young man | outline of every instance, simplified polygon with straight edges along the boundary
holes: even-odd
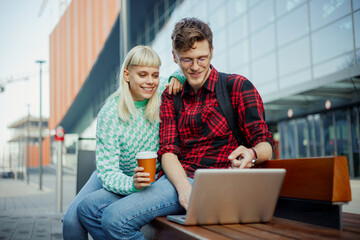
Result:
[[[273,140],[265,122],[263,105],[260,95],[252,84],[245,77],[238,75],[228,75],[227,83],[230,88],[229,95],[237,117],[237,125],[243,133],[245,145],[253,147],[239,146],[219,106],[215,93],[215,85],[219,78],[219,72],[210,64],[213,57],[212,32],[208,25],[196,18],[186,18],[176,24],[172,34],[174,60],[180,67],[187,80],[181,93],[182,105],[177,116],[174,104],[174,97],[165,91],[162,97],[161,111],[160,142],[160,150],[161,162],[163,170],[160,174],[161,178],[147,188],[119,200],[95,214],[102,214],[101,227],[107,239],[145,239],[139,229],[157,217],[172,214],[178,214],[184,211],[188,206],[194,173],[198,168],[250,168],[254,162],[260,163],[271,158]]]
[[[180,204],[187,209],[192,186],[187,177],[192,178],[197,168],[226,168],[230,167],[243,168],[250,168],[253,162],[260,163],[271,158],[273,140],[265,122],[263,103],[259,94],[253,85],[243,76],[233,74],[228,76],[227,84],[230,89],[230,98],[235,111],[238,126],[247,145],[253,147],[238,146],[237,142],[231,131],[224,115],[219,107],[215,92],[215,85],[219,78],[219,72],[210,64],[213,56],[212,33],[208,25],[196,18],[186,18],[176,24],[172,35],[174,62],[178,64],[187,80],[181,95],[183,106],[179,112],[180,116],[178,122],[174,106],[174,96],[164,92],[161,107],[160,150],[162,167],[167,177],[172,183],[177,191]]]

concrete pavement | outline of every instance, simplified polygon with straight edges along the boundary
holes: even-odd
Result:
[[[43,188],[39,191],[39,177],[38,173],[34,172],[30,174],[30,181],[29,185],[25,180],[0,179],[0,240],[13,240],[18,239],[35,240],[62,239],[62,225],[61,220],[63,213],[56,212],[56,197],[55,186],[56,181],[55,172],[52,168],[44,168],[43,181]],[[63,212],[65,212],[75,195],[75,190],[76,180],[74,174],[63,174]]]
[[[348,212],[353,213],[360,214],[360,179],[355,179],[357,180],[350,180],[352,196],[352,201],[348,203],[343,205],[343,212]]]

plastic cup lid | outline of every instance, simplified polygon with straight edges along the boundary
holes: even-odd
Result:
[[[142,152],[138,152],[136,155],[136,159],[144,159],[157,158],[157,153],[155,152],[148,151],[144,151]]]

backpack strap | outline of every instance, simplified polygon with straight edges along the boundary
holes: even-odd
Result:
[[[175,95],[173,99],[174,99],[174,105],[176,116],[176,120],[177,126],[178,128],[180,116],[179,112],[181,107],[182,107],[183,103],[181,97],[181,95],[182,91],[179,92]]]
[[[219,77],[218,82],[217,82],[215,87],[216,95],[219,105],[227,121],[231,130],[239,145],[244,145],[244,141],[245,139],[236,124],[236,116],[234,112],[234,110],[230,97],[229,91],[227,86],[227,82],[228,74],[220,72],[219,73]]]

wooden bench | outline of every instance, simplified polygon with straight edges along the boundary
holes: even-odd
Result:
[[[342,230],[342,205],[351,201],[351,190],[350,186],[348,166],[346,157],[342,156],[334,157],[320,157],[295,159],[273,160],[268,161],[257,167],[260,168],[285,168],[287,171],[274,216],[290,219],[338,229]]]
[[[169,221],[164,217],[158,217],[143,229],[145,236],[149,239],[215,239],[268,238],[278,238],[282,239],[293,238],[301,239],[306,238],[337,238],[360,239],[360,215],[354,214],[342,213],[342,204],[351,201],[351,191],[347,161],[346,157],[340,156],[334,157],[321,157],[294,159],[270,160],[255,167],[260,168],[285,168],[287,171],[286,175],[275,212],[273,220],[268,223],[221,225],[195,226],[183,226]]]

